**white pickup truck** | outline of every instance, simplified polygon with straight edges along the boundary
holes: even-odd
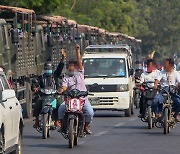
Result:
[[[21,106],[15,95],[15,91],[11,89],[9,85],[5,75],[1,69],[0,70],[0,154],[8,153],[15,154],[21,154],[22,152],[21,145],[21,141],[23,126],[23,119],[21,110]]]
[[[132,75],[133,75],[132,62],[132,57],[131,48],[127,45],[121,44],[123,45],[91,45],[87,47],[83,56],[83,63],[85,71],[85,82],[90,92],[94,94],[94,96],[90,96],[89,98],[94,110],[110,110],[125,111],[125,116],[128,117],[133,113],[133,91],[134,83]],[[95,82],[97,86],[94,87]],[[93,89],[92,87],[93,84]]]

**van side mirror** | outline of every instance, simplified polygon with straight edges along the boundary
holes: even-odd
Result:
[[[130,69],[129,72],[129,76],[132,76],[134,73],[134,69]]]
[[[52,34],[48,34],[47,37],[47,43],[49,47],[53,47],[55,44],[54,39]]]
[[[19,33],[17,27],[16,29],[12,29],[11,32],[11,39],[12,43],[19,43]]]
[[[8,90],[3,90],[2,93],[2,97],[1,102],[5,102],[7,99],[12,98],[16,96],[15,93],[15,91],[11,89],[6,89]]]

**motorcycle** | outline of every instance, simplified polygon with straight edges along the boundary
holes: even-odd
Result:
[[[164,90],[163,88],[162,93],[162,94],[165,100],[163,104],[163,108],[162,115],[160,123],[162,125],[163,129],[163,133],[165,134],[170,133],[170,129],[175,127],[175,126],[177,122],[174,117],[174,112],[172,112],[172,105],[173,103],[171,99],[171,94],[177,94],[178,92],[178,88],[177,90],[175,86],[170,86],[169,89],[169,91]]]
[[[78,138],[82,138],[86,136],[85,132],[84,131],[85,119],[83,113],[83,107],[85,103],[85,100],[82,98],[89,95],[87,91],[80,91],[76,89],[71,89],[73,90],[68,90],[63,93],[64,96],[66,109],[64,117],[64,127],[62,132],[60,133],[62,134],[64,138],[69,140],[69,148],[71,148],[75,147],[73,146],[78,144]]]
[[[36,128],[39,133],[42,133],[42,138],[44,139],[48,139],[46,138],[50,137],[50,132],[51,130],[55,130],[56,128],[54,124],[54,122],[52,118],[53,110],[56,109],[57,101],[56,97],[55,96],[57,93],[57,91],[52,89],[41,89],[40,92],[42,94],[38,96],[41,98],[42,102],[42,108],[39,118],[39,126],[41,127]]]
[[[143,99],[145,106],[145,114],[143,118],[141,119],[143,122],[147,122],[148,124],[148,128],[151,129],[154,127],[156,122],[155,115],[152,111],[151,105],[153,100],[153,99],[157,93],[157,91],[156,91],[149,85],[155,82],[144,82],[143,85],[144,89],[143,94],[144,101]]]
[[[134,96],[133,94],[134,98],[134,104],[136,108],[139,108],[141,93],[142,93],[141,88],[142,87],[138,84],[140,83],[139,78],[135,78],[135,83],[134,92]]]

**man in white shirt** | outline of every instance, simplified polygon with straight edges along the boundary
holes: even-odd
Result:
[[[155,79],[156,79],[159,74],[160,71],[156,69],[156,64],[154,60],[152,59],[148,59],[147,62],[147,70],[142,73],[140,79],[140,83],[143,84],[145,82],[151,82],[153,83],[148,83],[148,87],[153,88],[154,86]],[[144,117],[146,105],[145,104],[145,99],[143,93],[142,94],[140,100],[140,113],[139,117],[142,118]]]
[[[164,65],[164,70],[160,72],[159,76],[157,76],[155,83],[154,88],[157,89],[157,85],[160,84],[162,88],[168,91],[169,90],[169,86],[171,86],[171,85],[180,87],[180,73],[174,70],[174,61],[171,59],[169,58],[165,60]],[[156,114],[161,114],[162,110],[162,106],[163,106],[164,99],[161,92],[154,98],[153,102],[152,107]],[[180,96],[178,94],[174,94],[170,96],[173,102],[173,112],[175,112],[174,117],[175,117],[177,121],[179,121],[178,116],[179,111],[180,113]]]

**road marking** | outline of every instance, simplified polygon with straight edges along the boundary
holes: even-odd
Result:
[[[129,119],[129,121],[135,121],[137,118],[134,117],[134,118]]]
[[[114,126],[114,127],[118,127],[124,125],[126,123],[119,123],[115,125]]]
[[[110,131],[103,131],[101,132],[100,132],[94,135],[96,137],[101,136],[109,132]]]

